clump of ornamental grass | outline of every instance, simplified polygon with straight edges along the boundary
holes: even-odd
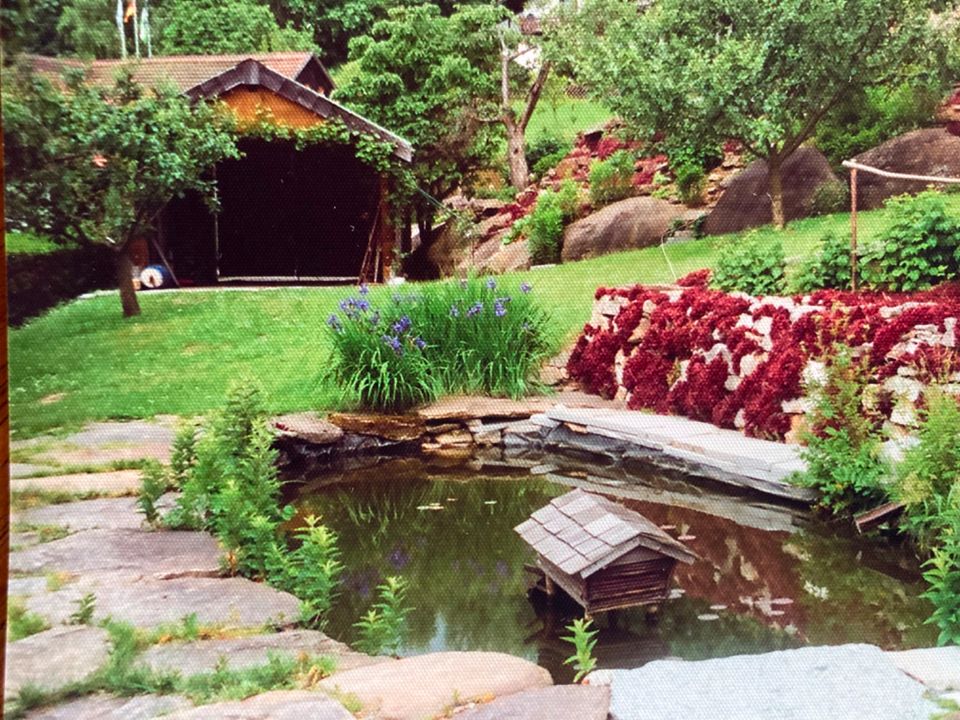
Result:
[[[515,288],[501,287],[494,278],[480,279],[474,278],[427,285],[413,293],[395,293],[384,302],[373,303],[366,288],[361,286],[359,295],[340,302],[340,312],[327,319],[333,347],[329,376],[351,392],[362,406],[377,409],[400,410],[451,393],[479,393],[497,396],[519,397],[539,389],[538,371],[550,351],[548,315],[536,305],[530,284],[522,283]]]

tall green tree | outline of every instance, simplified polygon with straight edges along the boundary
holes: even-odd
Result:
[[[615,111],[642,133],[664,132],[672,146],[701,148],[734,138],[768,166],[773,221],[777,227],[784,227],[782,168],[784,161],[812,136],[822,118],[845,99],[872,87],[920,79],[928,86],[932,80],[942,81],[950,39],[946,26],[931,21],[933,11],[944,3],[922,0],[660,0],[640,11],[635,0],[588,0],[577,17],[570,44],[576,56],[574,62],[580,76]]]
[[[269,6],[256,0],[166,0],[158,11],[157,51],[161,54],[236,53],[293,50],[314,50],[314,43],[310,32],[296,30],[291,25],[280,26]]]
[[[63,45],[72,52],[83,57],[98,58],[111,58],[120,56],[119,39],[116,23],[116,3],[109,0],[66,0],[57,24],[57,30],[62,39]]]
[[[129,75],[121,75],[112,88],[91,88],[77,72],[69,78],[64,92],[47,80],[25,72],[5,76],[4,131],[8,225],[48,232],[58,241],[103,244],[115,251],[117,279],[124,316],[138,315],[140,310],[133,284],[129,249],[134,239],[149,237],[164,206],[174,197],[192,189],[212,200],[211,168],[222,159],[239,157],[227,115],[203,103],[193,104],[173,89],[145,90],[132,82]]]

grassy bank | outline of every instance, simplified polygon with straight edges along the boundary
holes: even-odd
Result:
[[[25,437],[106,418],[139,418],[162,414],[197,414],[219,405],[229,380],[247,375],[261,382],[274,411],[335,408],[343,404],[343,391],[321,380],[328,352],[324,323],[350,288],[300,287],[251,291],[229,290],[142,294],[143,316],[132,321],[122,319],[115,294],[69,303],[11,333],[11,394],[14,436]],[[515,288],[526,280],[555,320],[557,349],[572,340],[589,317],[595,287],[635,283],[668,282],[689,271],[712,265],[722,244],[738,240],[734,236],[645,249],[505,276],[499,283]],[[789,258],[800,259],[814,247],[825,231],[845,232],[849,221],[846,213],[796,222],[781,234],[767,228],[757,231],[766,238],[782,238]],[[862,237],[867,240],[890,222],[884,211],[863,214]],[[377,288],[370,294],[373,303],[389,301],[391,289]],[[960,196],[950,196],[951,206],[960,212]]]

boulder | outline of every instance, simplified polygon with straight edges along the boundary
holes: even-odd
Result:
[[[670,230],[675,220],[683,219],[688,211],[684,206],[672,204],[664,200],[650,197],[634,197],[614,203],[569,225],[564,232],[562,259],[566,262],[659,244],[661,240]]]
[[[347,432],[371,436],[397,442],[411,441],[420,438],[425,432],[424,423],[414,415],[396,415],[372,413],[333,413],[326,418],[329,422]]]
[[[772,214],[769,192],[769,180],[766,161],[756,160],[743,171],[733,176],[716,206],[707,218],[703,230],[710,235],[731,233],[772,223]],[[815,212],[814,203],[817,189],[826,184],[840,182],[826,158],[818,149],[804,146],[792,154],[783,164],[782,174],[785,219],[789,221],[811,215]]]
[[[932,128],[913,131],[892,139],[855,157],[856,162],[883,170],[900,173],[930,176],[960,177],[960,138],[943,128]],[[888,198],[905,193],[918,193],[927,187],[928,183],[887,178],[860,171],[858,175],[858,206],[863,209],[873,209],[881,207]]]
[[[531,260],[527,241],[517,241],[507,245],[502,245],[498,236],[495,240],[500,247],[490,258],[480,265],[478,269],[500,274],[530,268]]]
[[[171,713],[192,708],[192,703],[184,696],[170,695],[160,696],[142,695],[131,698],[121,698],[103,694],[95,694],[37,710],[27,715],[28,720],[149,720],[170,715]]]
[[[607,720],[610,697],[609,687],[582,685],[563,685],[525,691],[504,697],[457,715],[457,720]]]
[[[324,420],[315,413],[308,412],[283,415],[275,418],[273,422],[274,426],[280,435],[295,438],[314,445],[330,445],[338,443],[343,437],[344,433],[341,428]]]
[[[165,716],[171,720],[355,720],[353,716],[336,700],[320,693],[300,690],[276,690],[253,696],[241,701],[227,701],[178,712]]]

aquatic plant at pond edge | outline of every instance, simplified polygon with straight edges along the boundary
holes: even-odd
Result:
[[[363,616],[353,626],[358,629],[360,638],[357,644],[358,648],[372,656],[386,652],[397,656],[403,640],[407,616],[412,609],[406,606],[407,583],[402,577],[390,576],[377,587],[379,601]]]
[[[572,665],[577,672],[574,678],[574,683],[578,682],[595,668],[597,662],[593,654],[597,641],[598,630],[593,628],[593,619],[574,619],[572,624],[565,628],[572,634],[563,638],[574,645],[575,653],[564,661],[564,664]]]
[[[473,278],[424,286],[419,293],[396,294],[374,305],[366,294],[342,300],[339,312],[326,321],[333,348],[327,377],[345,387],[361,406],[378,409],[403,409],[445,394],[459,392],[518,397],[538,389],[537,372],[551,350],[549,317],[539,308],[527,283],[515,289],[499,288],[496,280]]]

